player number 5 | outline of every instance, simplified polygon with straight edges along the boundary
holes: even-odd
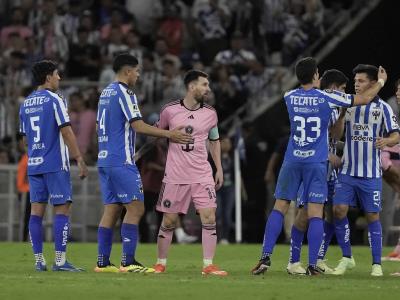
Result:
[[[40,117],[38,116],[33,116],[35,117],[31,117],[30,120],[32,130],[35,132],[34,142],[36,143],[40,141],[40,128],[36,122],[39,122]]]

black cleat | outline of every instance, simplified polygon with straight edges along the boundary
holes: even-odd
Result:
[[[271,265],[271,261],[269,256],[268,256],[265,258],[260,260],[256,266],[251,271],[253,275],[260,275],[265,273]]]
[[[323,275],[325,271],[320,268],[316,266],[312,266],[310,264],[307,268],[306,273],[306,275],[310,276],[314,276]]]

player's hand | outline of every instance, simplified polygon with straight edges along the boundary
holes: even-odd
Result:
[[[329,161],[332,165],[334,169],[338,169],[342,165],[342,161],[341,161],[340,157],[337,157],[339,156],[333,154],[329,154],[329,158],[328,159]]]
[[[185,126],[179,126],[173,130],[170,131],[170,135],[169,137],[170,141],[175,143],[186,144],[193,143],[194,141],[191,135],[191,134],[186,133],[181,131]]]
[[[375,146],[376,148],[381,149],[382,149],[387,146],[388,142],[386,138],[378,137],[376,139]]]
[[[217,170],[215,176],[215,189],[218,190],[222,187],[223,181],[223,171],[221,170]]]
[[[378,80],[381,79],[385,80],[383,81],[386,82],[387,80],[387,74],[385,69],[381,66],[379,66],[378,75]]]
[[[79,170],[79,175],[80,179],[83,179],[87,177],[88,175],[88,169],[84,160],[81,157],[77,159],[77,163]]]

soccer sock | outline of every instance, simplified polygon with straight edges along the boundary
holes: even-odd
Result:
[[[122,223],[121,230],[121,234],[123,247],[121,263],[123,266],[127,266],[133,264],[134,261],[138,235],[138,225],[134,224]]]
[[[112,246],[113,232],[113,228],[99,227],[98,230],[98,258],[97,263],[98,267],[105,267],[109,265],[110,265],[110,257]]]
[[[35,259],[35,262],[38,263],[46,264],[45,261],[43,254],[43,241],[42,222],[43,218],[36,215],[31,215],[29,221],[29,233],[33,251]]]
[[[270,214],[266,223],[265,229],[264,236],[263,246],[261,259],[265,259],[264,258],[271,255],[273,251],[273,249],[280,234],[282,230],[284,217],[282,213],[279,211],[274,209]]]
[[[169,248],[171,244],[174,231],[175,228],[168,228],[161,225],[159,231],[157,240],[158,254],[158,259],[157,263],[159,263],[163,264],[165,258],[165,266]]]
[[[308,229],[307,236],[309,247],[309,265],[315,267],[317,262],[318,254],[323,238],[324,229],[323,228],[323,222],[322,218],[316,217],[314,217],[309,219],[309,225]]]
[[[342,219],[334,219],[335,231],[338,243],[342,250],[342,254],[344,258],[345,257],[351,258],[352,254],[351,246],[350,241],[350,229],[347,217],[346,217]]]
[[[302,244],[304,237],[305,232],[301,231],[295,227],[295,225],[292,226],[291,235],[290,254],[289,262],[291,263],[295,263],[300,261],[301,250]]]
[[[54,217],[53,231],[54,231],[55,254],[55,264],[58,266],[64,265],[66,261],[66,250],[69,232],[69,216],[61,214],[56,214]]]
[[[381,224],[379,220],[376,221],[368,224],[368,236],[369,242],[371,249],[372,254],[373,264],[381,264],[382,244],[382,229]]]
[[[330,223],[325,220],[324,221],[324,238],[321,245],[318,255],[318,259],[324,259],[325,256],[330,243],[332,238],[335,231],[335,226],[331,223]]]
[[[212,264],[212,260],[215,254],[216,247],[217,241],[216,226],[215,222],[214,224],[202,224],[202,238],[203,258],[203,262],[204,266],[206,266]]]

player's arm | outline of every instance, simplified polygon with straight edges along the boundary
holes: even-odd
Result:
[[[354,99],[353,106],[361,105],[365,105],[371,102],[378,93],[380,90],[384,85],[387,79],[387,74],[385,70],[382,66],[380,66],[378,72],[378,81],[364,92],[360,94],[354,95]]]
[[[377,137],[376,140],[375,144],[376,148],[382,149],[387,146],[394,146],[400,142],[400,136],[399,132],[393,132],[387,137]]]
[[[161,137],[168,138],[172,142],[183,144],[187,144],[193,142],[193,139],[190,134],[185,133],[180,130],[185,126],[180,126],[172,130],[166,130],[157,128],[153,126],[147,124],[140,119],[136,119],[131,121],[131,125],[134,130],[138,133],[156,137]]]
[[[275,171],[278,165],[278,164],[282,157],[282,154],[278,152],[273,152],[267,164],[266,171],[264,177],[264,181],[267,183],[272,182],[270,183],[274,183],[275,181]]]
[[[216,190],[220,189],[223,183],[223,172],[221,160],[221,149],[219,137],[218,127],[216,126],[211,129],[209,133],[209,137],[210,153],[216,168],[215,181],[215,188]]]
[[[341,112],[339,116],[338,118],[329,129],[330,131],[331,136],[333,139],[340,140],[342,137],[344,130],[345,124],[345,108],[342,108]],[[341,113],[343,112],[344,110],[344,113]]]
[[[375,146],[380,149],[384,148],[386,146],[393,146],[399,143],[400,142],[399,125],[397,119],[397,118],[394,114],[392,109],[388,104],[384,103],[383,106],[383,119],[386,132],[389,133],[389,136],[383,138],[379,137],[376,138]]]

